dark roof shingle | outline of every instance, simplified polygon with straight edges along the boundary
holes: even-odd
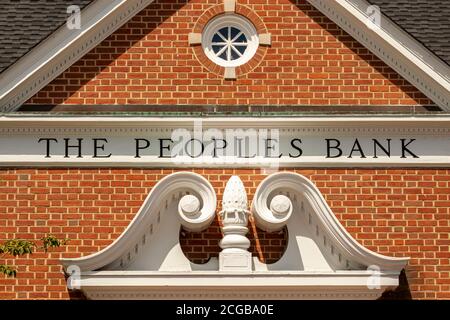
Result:
[[[68,17],[67,8],[71,5],[78,5],[83,8],[94,0],[0,0],[0,73],[6,69],[52,33],[58,28],[63,25]]]
[[[389,18],[444,61],[450,65],[450,0],[368,0],[371,4],[379,6],[383,14]]]
[[[67,7],[71,5],[78,5],[82,8],[96,0],[0,0],[0,74],[47,37],[58,28],[65,23],[68,16]],[[368,0],[372,4],[380,6],[383,13],[426,47],[450,65],[450,0]]]

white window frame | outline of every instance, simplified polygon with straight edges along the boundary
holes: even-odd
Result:
[[[251,22],[251,21],[244,17],[236,14],[224,14],[213,19],[208,23],[203,32],[202,37],[202,46],[205,53],[208,58],[215,63],[223,67],[237,67],[245,64],[251,60],[255,55],[258,49],[260,43],[258,33],[255,27]],[[215,34],[224,27],[233,27],[243,32],[247,40],[247,49],[240,58],[231,61],[227,61],[217,56],[217,55],[212,48],[212,40]]]

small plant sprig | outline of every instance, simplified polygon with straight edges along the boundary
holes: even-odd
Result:
[[[33,252],[38,250],[42,250],[47,253],[51,248],[55,248],[60,247],[66,244],[70,239],[59,239],[52,235],[47,235],[41,238],[42,244],[41,246],[36,245],[36,243],[32,241],[16,239],[8,240],[2,244],[0,244],[0,259],[7,255],[12,255],[10,256],[17,257],[22,256],[28,254],[33,254]],[[0,264],[0,274],[3,274],[8,277],[17,277],[17,270],[11,266]]]

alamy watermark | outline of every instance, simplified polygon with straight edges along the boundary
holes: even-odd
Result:
[[[185,128],[181,128],[173,130],[170,139],[165,139],[161,143],[160,149],[164,158],[171,158],[172,163],[179,165],[199,164],[200,163],[212,165],[249,165],[262,168],[266,173],[278,171],[280,165],[279,161],[281,157],[280,146],[280,131],[277,129],[259,129],[253,128],[231,129],[207,128],[204,130],[202,120],[195,121],[193,130],[189,130]]]
[[[81,29],[81,10],[79,6],[75,5],[72,5],[67,8],[67,14],[70,15],[68,19],[66,24],[68,29],[71,30],[77,30]]]
[[[379,266],[375,265],[371,265],[367,268],[367,272],[371,274],[368,278],[367,281],[367,285],[368,289],[372,290],[376,290],[381,289],[381,270]]]
[[[75,265],[70,265],[67,269],[67,274],[69,275],[67,279],[67,285],[68,289],[73,290],[77,290],[81,289],[81,270],[79,266]]]
[[[381,11],[380,7],[375,5],[372,5],[367,8],[366,13],[368,18],[366,23],[369,28],[373,30],[376,30],[381,28]]]

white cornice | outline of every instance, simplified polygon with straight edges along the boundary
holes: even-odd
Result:
[[[0,110],[7,111],[15,111],[25,102],[88,52],[94,48],[110,35],[153,1],[154,0],[97,0],[82,11],[82,28],[78,30],[70,30],[64,25],[17,62],[0,75]]]
[[[385,117],[338,117],[258,118],[231,117],[197,118],[116,117],[37,117],[5,116],[0,118],[0,167],[139,167],[170,168],[187,166],[204,168],[219,167],[254,167],[276,165],[282,167],[431,167],[447,168],[450,164],[449,155],[450,116]],[[193,134],[199,134],[206,139],[213,129],[219,130],[224,138],[229,133],[243,132],[242,128],[261,131],[261,139],[268,130],[281,137],[280,147],[290,149],[289,140],[295,138],[303,138],[305,154],[299,158],[290,157],[286,151],[281,158],[256,157],[251,161],[245,158],[225,157],[218,162],[209,155],[193,158],[179,153],[175,159],[158,157],[156,139],[171,137],[178,128]],[[45,157],[44,146],[38,143],[39,138],[57,137],[71,139],[86,137],[86,143],[99,136],[110,139],[108,148],[112,153],[110,158],[92,158],[92,147],[88,147],[84,158],[63,157],[62,144],[58,146],[52,157]],[[342,157],[325,157],[326,147],[323,141],[331,137],[339,137],[348,149],[357,137],[367,142],[366,148],[373,150],[370,143],[373,139],[393,138],[396,150],[391,157],[347,157],[348,153]],[[150,153],[142,158],[135,158],[133,146],[135,139],[144,137],[154,141]],[[414,139],[420,157],[400,157],[400,139]]]
[[[389,127],[396,128],[400,127],[429,128],[437,127],[450,128],[450,115],[398,116],[394,115],[390,116],[313,116],[291,117],[204,117],[150,117],[126,116],[29,116],[9,114],[0,116],[0,128],[16,128],[20,127],[33,128],[90,128],[106,127],[119,128],[130,128],[142,126],[149,127],[156,127],[177,128],[185,126],[191,127],[198,124],[206,128],[245,128],[249,127],[256,128],[260,127],[265,128],[304,127],[330,126],[347,128],[351,127],[366,128],[366,125],[374,128]]]
[[[252,300],[307,299],[345,299],[366,300],[379,298],[385,290],[394,288],[398,286],[398,273],[383,272],[379,274],[379,288],[369,289],[367,285],[373,275],[367,271],[308,272],[287,272],[279,271],[242,273],[234,272],[230,273],[213,271],[185,273],[125,271],[82,272],[80,282],[81,288],[89,299],[152,299],[161,300],[182,299],[211,300],[248,299]]]
[[[307,0],[314,6],[359,42],[367,48],[422,92],[444,110],[450,111],[450,67],[432,53],[416,40],[394,24],[390,19],[382,14],[380,27],[369,27],[370,19],[366,13],[370,4],[364,0]]]

